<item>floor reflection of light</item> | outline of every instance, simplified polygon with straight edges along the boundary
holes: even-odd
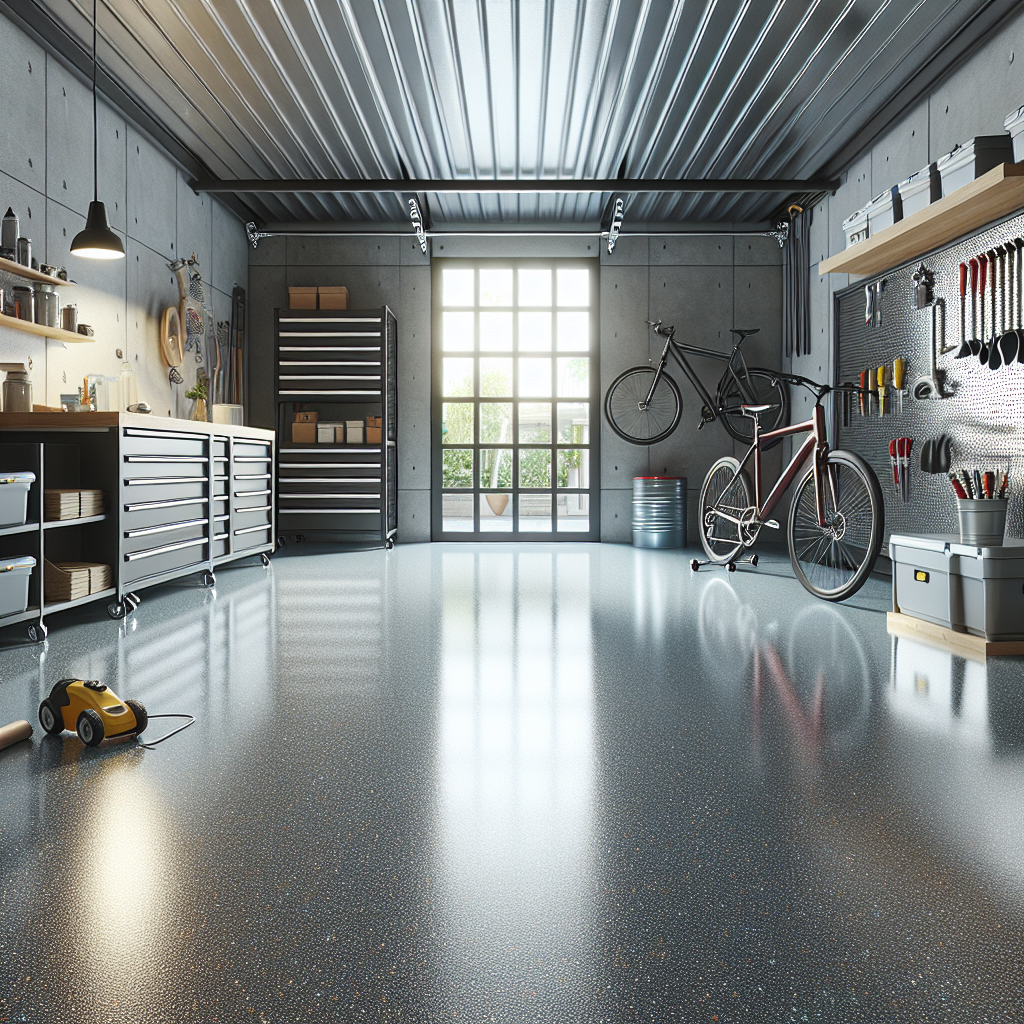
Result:
[[[166,810],[132,764],[114,757],[87,781],[81,805],[89,811],[82,815],[75,874],[69,879],[75,924],[77,971],[84,983],[78,989],[81,999],[89,992],[97,1007],[131,1006],[136,1020],[159,1014],[157,1005],[143,1012],[142,1002],[151,994],[157,999],[157,974],[148,981],[139,964],[157,965],[172,958],[167,947],[173,942],[168,930],[176,884],[173,855],[165,846],[170,833]]]
[[[592,883],[592,651],[588,556],[548,552],[481,552],[444,554],[442,565],[444,594],[442,671],[439,715],[440,867],[443,891],[438,894],[451,934],[457,984],[471,984],[482,962],[496,958],[500,965],[515,948],[515,982],[536,993],[565,991],[549,968],[554,959],[575,958],[589,944],[591,909],[583,894]],[[570,968],[562,961],[558,973],[563,980]]]

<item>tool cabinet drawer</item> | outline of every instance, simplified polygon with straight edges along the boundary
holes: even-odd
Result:
[[[208,478],[204,475],[184,475],[164,478],[147,478],[140,480],[124,481],[122,488],[122,498],[125,505],[152,502],[202,498],[207,496]]]
[[[271,523],[244,524],[235,527],[232,533],[233,552],[267,546],[271,543],[272,529]]]
[[[379,510],[341,509],[280,508],[278,512],[278,532],[298,533],[318,531],[333,532],[356,532],[380,534],[382,521]]]
[[[216,560],[224,557],[231,553],[228,534],[225,533],[214,537],[213,544],[213,559]]]
[[[231,500],[231,507],[235,510],[246,510],[261,507],[271,508],[272,498],[272,493],[268,487],[263,489],[241,490],[235,492]]]
[[[144,481],[148,479],[158,479],[163,480],[173,477],[206,477],[208,473],[208,460],[204,457],[178,456],[180,457],[152,456],[125,457],[122,467],[122,475],[126,481]]]
[[[122,553],[129,553],[206,537],[209,525],[205,517],[195,519],[161,524],[145,527],[129,527],[122,530]]]
[[[204,538],[151,546],[142,550],[122,554],[121,578],[122,584],[178,570],[195,565],[197,571],[208,564],[209,541]]]
[[[208,517],[209,500],[205,497],[137,502],[131,499],[123,505],[121,522],[123,531],[133,530]]]
[[[251,439],[236,438],[234,444],[234,456],[236,460],[243,459],[259,458],[269,461],[272,457],[272,447],[270,442]]]
[[[288,471],[316,467],[334,470],[347,470],[363,467],[371,467],[379,470],[382,463],[382,450],[378,447],[362,447],[358,448],[330,446],[325,445],[315,448],[283,448],[279,450],[278,465],[280,474]]]
[[[162,433],[126,428],[123,433],[121,441],[121,451],[123,456],[137,455],[146,456],[206,456],[208,441],[206,435],[198,434],[191,436],[184,434]]]
[[[229,477],[226,475],[218,475],[214,476],[212,484],[212,493],[215,497],[228,495],[229,481]]]
[[[211,440],[213,458],[227,458],[229,451],[229,443],[228,438],[221,436],[216,436]]]

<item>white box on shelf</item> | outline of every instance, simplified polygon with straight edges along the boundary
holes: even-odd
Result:
[[[936,163],[932,163],[911,175],[898,185],[901,200],[903,217],[908,217],[925,208],[942,197],[941,180]]]
[[[866,208],[857,211],[843,222],[843,229],[847,248],[866,240],[869,234],[868,225],[868,215]]]
[[[999,135],[977,137],[959,146],[938,161],[938,168],[941,178],[943,196],[948,196],[998,165],[1004,163],[1013,162],[1013,144],[1009,132]]]
[[[1010,133],[1012,141],[1014,162],[1024,162],[1024,105],[1008,114],[1004,120],[1004,128]]]

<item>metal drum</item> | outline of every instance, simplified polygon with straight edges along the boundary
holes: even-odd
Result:
[[[633,481],[633,515],[632,530],[633,546],[645,548],[678,548],[685,546],[685,506],[686,478],[654,477],[636,477]]]

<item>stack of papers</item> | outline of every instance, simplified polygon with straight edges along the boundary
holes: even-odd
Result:
[[[45,521],[59,521],[99,515],[104,513],[104,495],[101,490],[61,489],[46,489],[44,497]]]
[[[72,601],[108,589],[112,586],[112,572],[110,566],[93,563],[77,562],[52,563],[48,559],[45,563],[44,585],[46,602],[51,604]]]

